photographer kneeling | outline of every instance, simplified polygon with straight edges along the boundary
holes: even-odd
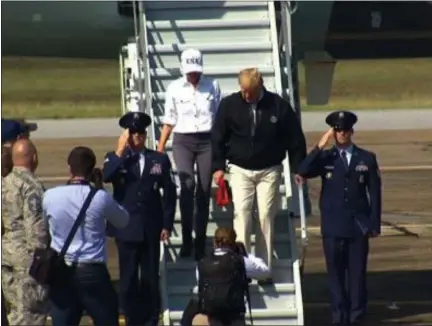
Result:
[[[126,210],[117,203],[108,192],[103,189],[101,170],[95,169],[96,159],[94,152],[89,147],[76,147],[69,154],[68,161],[71,177],[68,184],[52,188],[45,192],[43,200],[44,215],[47,220],[51,237],[50,247],[63,258],[63,252],[65,265],[57,274],[51,285],[49,296],[52,303],[51,312],[52,326],[78,325],[85,310],[93,320],[93,324],[99,326],[118,326],[118,304],[117,295],[111,281],[107,266],[107,250],[105,234],[106,221],[119,228],[125,227],[129,220],[129,215]]]
[[[240,326],[245,325],[245,297],[248,290],[249,278],[264,279],[268,277],[270,272],[268,267],[263,260],[259,258],[247,253],[242,243],[237,243],[235,230],[231,228],[220,227],[216,230],[214,240],[214,249],[213,253],[199,262],[197,269],[198,293],[198,298],[191,299],[183,314],[181,326],[201,325],[221,325]]]

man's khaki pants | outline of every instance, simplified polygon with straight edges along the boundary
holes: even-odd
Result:
[[[223,324],[222,322],[209,318],[204,314],[199,314],[194,317],[194,318],[192,322],[192,326],[220,326],[241,325],[245,325],[244,321],[240,319],[233,322],[229,324]]]
[[[280,205],[279,196],[279,189],[281,182],[282,165],[280,165],[261,170],[249,170],[241,168],[235,165],[231,165],[230,170],[230,183],[232,188],[232,192],[234,208],[234,228],[237,234],[237,240],[244,243],[247,251],[250,252],[251,248],[251,233],[255,194],[257,199],[258,217],[258,226],[256,229],[256,238],[255,255],[263,259],[270,269],[272,268],[273,248],[274,219]]]
[[[192,323],[193,326],[223,326],[222,323],[209,319],[206,315],[202,314],[199,314],[195,316]]]

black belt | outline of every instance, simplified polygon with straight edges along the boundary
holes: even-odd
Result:
[[[66,262],[66,265],[71,268],[80,268],[92,266],[96,266],[105,265],[105,262]]]

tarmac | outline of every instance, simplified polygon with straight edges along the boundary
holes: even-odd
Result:
[[[119,127],[117,118],[108,118],[104,119],[88,119],[36,120],[29,121],[38,123],[38,130],[32,133],[32,138],[39,139],[66,138],[89,137],[112,137],[120,135],[122,129]],[[432,110],[412,109],[408,110],[384,110],[362,111],[356,112],[359,120],[355,127],[357,131],[382,130],[407,130],[432,129]],[[324,131],[329,128],[325,123],[325,117],[330,112],[322,111],[316,112],[302,112],[302,124],[305,132]]]

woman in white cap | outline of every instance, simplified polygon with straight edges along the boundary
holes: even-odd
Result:
[[[183,245],[180,253],[180,257],[190,257],[193,249],[192,235],[195,200],[197,209],[195,224],[195,259],[199,260],[205,253],[206,232],[209,215],[209,203],[212,177],[211,172],[211,164],[212,158],[210,133],[221,96],[220,88],[218,82],[203,75],[203,58],[201,52],[195,49],[186,49],[181,56],[181,70],[183,76],[172,82],[168,87],[166,93],[164,123],[158,147],[158,151],[164,151],[168,139],[173,131],[173,153],[181,185],[180,206],[181,212]],[[196,187],[194,173],[194,166],[196,162],[198,169],[198,187]]]

